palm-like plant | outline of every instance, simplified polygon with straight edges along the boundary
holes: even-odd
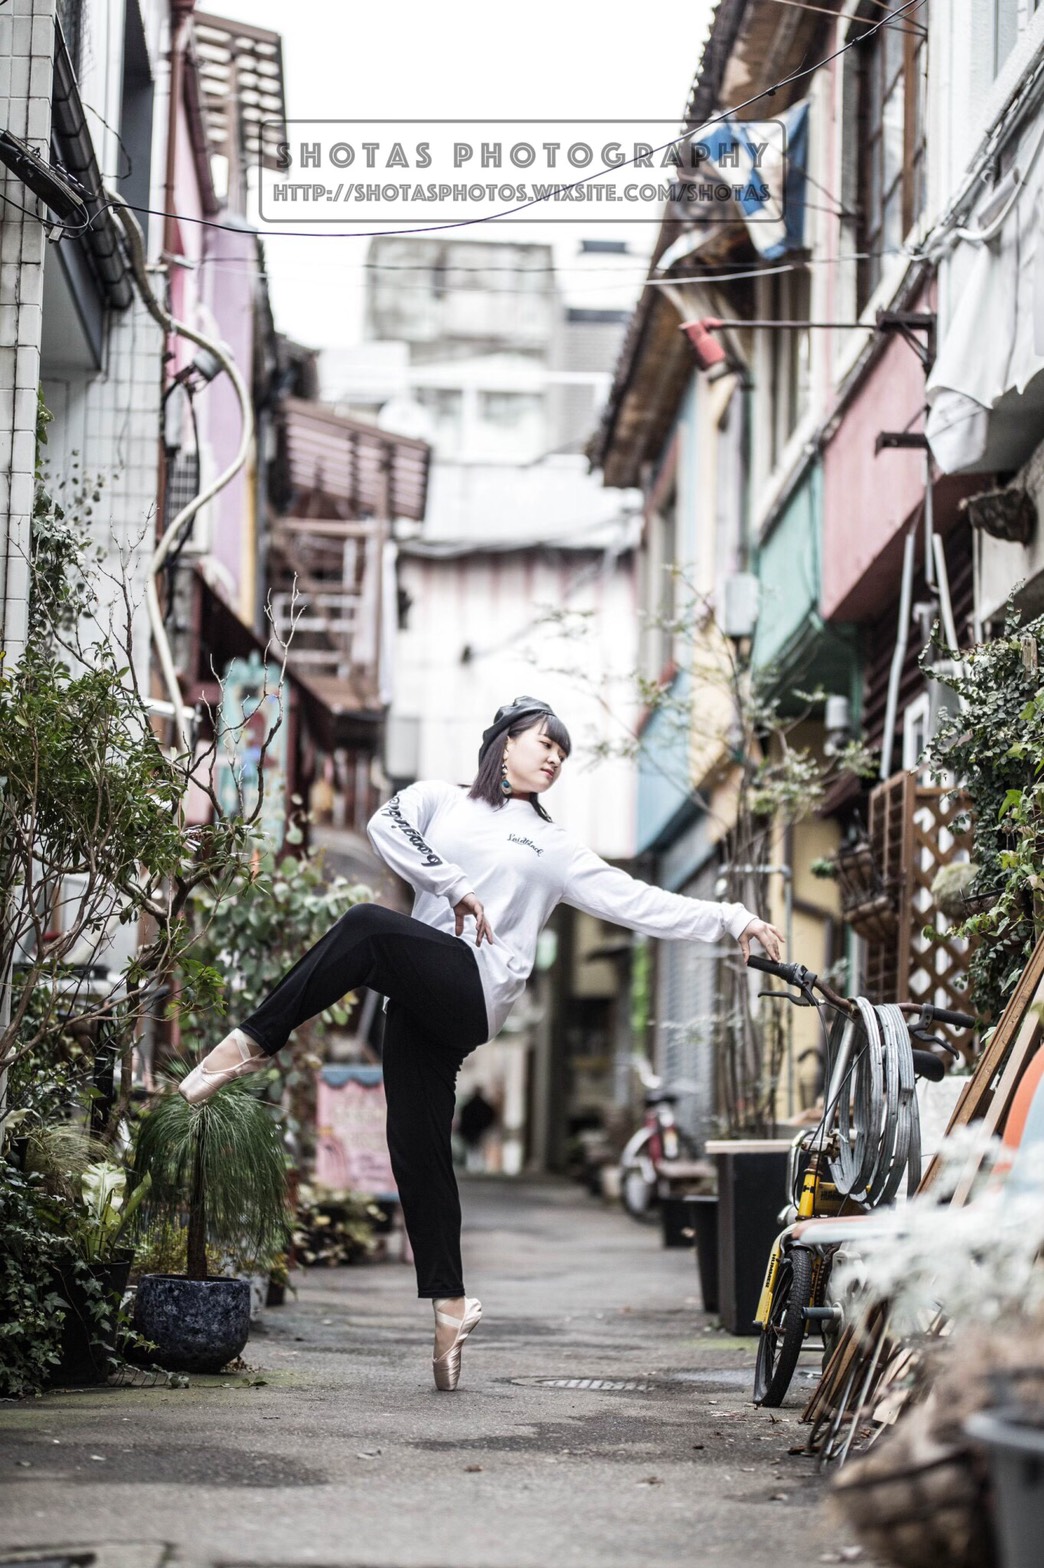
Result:
[[[207,1243],[252,1261],[270,1258],[285,1246],[290,1220],[286,1160],[278,1128],[262,1105],[243,1084],[231,1083],[202,1105],[191,1106],[178,1094],[167,1094],[142,1122],[136,1146],[135,1169],[139,1178],[151,1177],[151,1186],[141,1210],[146,1221],[173,1222],[187,1216],[187,1277],[194,1281],[207,1279]]]

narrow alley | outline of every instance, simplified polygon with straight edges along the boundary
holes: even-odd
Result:
[[[94,1548],[96,1568],[209,1568],[214,1565],[434,1568],[536,1568],[567,1562],[608,1568],[698,1563],[723,1568],[792,1568],[839,1559],[842,1548],[813,1460],[788,1453],[801,1440],[799,1391],[781,1412],[756,1412],[749,1402],[754,1340],[727,1339],[700,1310],[692,1253],[662,1250],[659,1236],[564,1183],[475,1180],[464,1186],[468,1286],[484,1298],[485,1320],[466,1348],[461,1389],[451,1397],[434,1392],[428,1364],[428,1308],[414,1300],[412,1271],[394,1262],[296,1275],[300,1293],[284,1308],[267,1311],[245,1352],[249,1373],[192,1379],[188,1388],[87,1389],[0,1408],[0,1463],[8,1484],[2,1536],[6,1548]]]

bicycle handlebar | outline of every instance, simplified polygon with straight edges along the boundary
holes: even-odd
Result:
[[[915,1075],[931,1082],[941,1082],[945,1075],[945,1064],[940,1058],[927,1051],[914,1049],[912,1053]]]
[[[848,1012],[852,1011],[853,1003],[832,989],[815,973],[800,964],[778,962],[752,954],[747,960],[747,967],[769,974],[802,992],[811,1000],[810,993],[814,988],[831,1004]],[[928,1025],[935,1022],[961,1029],[976,1028],[977,1020],[970,1015],[924,1003],[902,1003],[901,1007],[904,1013],[918,1013],[921,1023]]]
[[[769,974],[806,993],[814,987],[823,988],[818,975],[799,963],[787,963],[775,961],[752,954],[747,960],[747,967]]]
[[[978,1020],[973,1016],[957,1011],[940,1008],[930,1004],[926,1004],[921,1007],[923,1019],[925,1023],[939,1022],[956,1028],[965,1029],[975,1028]]]
[[[850,1013],[853,1004],[830,987],[815,973],[798,963],[781,963],[752,954],[747,960],[748,967],[774,976],[803,993],[810,1004],[815,1005],[812,990],[818,990],[828,1003]]]

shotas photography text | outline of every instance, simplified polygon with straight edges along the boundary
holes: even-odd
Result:
[[[749,221],[780,221],[787,184],[787,127],[781,120],[714,124],[682,137],[676,122],[555,120],[480,122],[449,119],[435,122],[302,120],[264,123],[260,171],[260,215],[274,222],[304,216],[314,222],[337,221],[331,207],[379,227],[392,222],[472,221],[509,215],[513,221],[569,221],[581,206],[590,221],[646,221],[668,202],[679,204],[694,221],[712,221],[711,208],[740,203]]]

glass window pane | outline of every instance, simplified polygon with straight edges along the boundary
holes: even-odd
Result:
[[[1019,0],[994,0],[994,76],[998,73],[1017,41]]]
[[[885,102],[883,117],[883,179],[886,190],[901,175],[904,161],[904,102],[903,81],[898,84]]]
[[[886,199],[884,209],[881,236],[881,248],[889,252],[898,250],[904,237],[902,215],[902,193],[901,184],[897,184],[893,191]]]

